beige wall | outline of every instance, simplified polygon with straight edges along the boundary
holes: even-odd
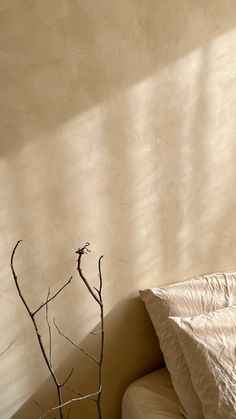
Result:
[[[97,280],[96,259],[103,253],[104,294],[106,321],[106,344],[103,406],[105,419],[120,419],[120,398],[128,382],[158,366],[160,355],[153,331],[142,304],[137,297],[138,289],[181,280],[191,275],[236,268],[236,197],[235,192],[236,170],[235,156],[236,150],[235,121],[236,107],[236,2],[230,0],[0,0],[0,177],[1,181],[0,220],[1,241],[0,245],[1,351],[17,336],[16,342],[0,360],[0,419],[34,419],[40,414],[32,402],[33,398],[46,407],[53,403],[53,390],[35,340],[30,322],[18,297],[10,274],[9,261],[12,249],[17,239],[25,239],[17,254],[17,269],[24,292],[33,308],[45,299],[49,284],[54,291],[73,273],[76,279],[50,308],[50,313],[69,335],[95,352],[99,348],[88,332],[98,324],[98,312],[83,286],[76,277],[74,250],[86,241],[90,241],[93,252],[86,260],[85,270],[95,285]],[[54,364],[62,380],[72,362],[79,366],[73,379],[81,392],[94,389],[92,366],[79,357],[76,352],[54,333]],[[88,418],[97,417],[89,401],[73,409],[73,418]],[[38,320],[43,324],[43,316]]]

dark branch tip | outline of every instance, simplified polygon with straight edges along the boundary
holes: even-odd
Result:
[[[13,261],[15,254],[17,248],[20,243],[24,241],[21,239],[22,240],[18,240],[15,245],[12,252],[11,257],[11,265],[13,268],[12,264],[13,266]]]
[[[82,248],[78,248],[78,249],[75,253],[79,255],[79,256],[90,252],[91,251],[87,248],[91,245],[90,244],[89,242],[86,242],[84,246]]]

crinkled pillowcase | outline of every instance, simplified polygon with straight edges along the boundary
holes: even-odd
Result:
[[[192,317],[199,314],[208,313],[231,305],[236,304],[236,272],[228,272],[227,274],[219,273],[193,278],[187,281],[157,288],[140,291],[140,295],[145,304],[159,339],[161,349],[164,356],[166,365],[170,373],[173,385],[183,408],[182,413],[190,419],[203,419],[202,406],[198,396],[192,384],[189,368],[184,357],[183,352],[178,340],[177,335],[170,323],[169,316],[186,317]]]
[[[217,419],[236,418],[236,312],[236,305],[211,313],[190,318],[179,318],[173,317],[171,320],[177,335],[191,374],[192,382],[202,404],[204,417],[207,419]]]

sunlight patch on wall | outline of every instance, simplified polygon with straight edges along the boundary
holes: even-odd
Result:
[[[5,368],[15,369],[18,377],[14,389],[20,405],[30,393],[42,383],[46,375],[45,371],[38,377],[24,375],[26,346],[30,352],[34,339],[27,319],[22,320],[23,310],[10,281],[10,269],[5,267],[16,240],[24,238],[24,246],[17,260],[23,286],[33,306],[45,298],[48,284],[55,287],[75,271],[75,249],[90,240],[93,252],[86,262],[86,273],[96,283],[97,257],[105,253],[104,266],[106,313],[121,299],[137,296],[138,288],[171,282],[199,270],[214,268],[215,263],[228,256],[220,252],[215,236],[229,243],[235,205],[231,195],[235,177],[234,157],[236,145],[233,140],[235,129],[235,80],[236,56],[232,54],[236,41],[236,31],[232,30],[174,61],[167,59],[168,64],[152,74],[137,83],[137,78],[121,88],[118,93],[107,95],[105,99],[79,114],[58,123],[57,127],[45,125],[43,133],[34,117],[23,112],[16,125],[24,127],[17,132],[16,143],[7,155],[4,151],[0,163],[1,179],[7,188],[1,190],[2,205],[0,217],[4,220],[0,248],[3,280],[0,287],[8,296],[2,303],[2,310],[13,308],[11,314],[1,319],[3,328],[11,332],[4,334],[4,339],[13,337],[12,332],[21,337],[21,346],[11,353],[0,374],[6,376]],[[58,305],[52,306],[62,327],[66,327],[66,314],[69,307],[77,321],[69,324],[69,332],[81,341],[98,322],[96,307],[87,298],[87,291],[74,282],[71,294],[66,292]],[[62,363],[72,351],[60,343],[56,348],[56,364]],[[11,381],[3,397],[6,408],[12,388]],[[53,99],[63,76],[59,75],[51,93]],[[39,356],[36,346],[30,356],[33,363]],[[203,260],[207,245],[208,260]],[[41,357],[36,368],[41,369]],[[64,84],[60,91],[64,94]]]

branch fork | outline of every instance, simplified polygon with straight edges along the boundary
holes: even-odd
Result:
[[[66,386],[74,371],[73,367],[63,382],[60,382],[52,366],[52,336],[51,327],[49,319],[48,304],[58,296],[72,281],[72,277],[50,297],[51,292],[49,287],[45,301],[40,304],[38,308],[32,310],[22,292],[14,266],[14,260],[17,249],[22,240],[19,240],[14,247],[11,256],[10,264],[13,278],[19,296],[32,322],[41,353],[50,374],[53,380],[56,389],[58,402],[57,406],[53,407],[47,411],[43,408],[34,399],[34,403],[45,413],[38,419],[41,419],[47,416],[55,418],[52,414],[58,410],[60,419],[65,419],[63,408],[69,406],[75,402],[87,399],[94,401],[96,403],[98,419],[102,419],[101,406],[102,380],[102,370],[104,347],[104,316],[102,295],[103,277],[102,279],[101,264],[102,256],[98,259],[99,287],[92,287],[84,275],[81,266],[82,257],[90,252],[89,247],[90,243],[86,242],[84,246],[78,249],[75,253],[78,255],[77,264],[77,270],[81,279],[84,283],[91,295],[98,304],[100,308],[100,330],[90,333],[94,335],[100,335],[100,355],[98,359],[83,348],[75,343],[61,331],[56,323],[55,316],[53,320],[54,326],[59,334],[88,357],[96,363],[98,370],[98,389],[93,393],[85,395],[74,391]],[[42,339],[35,317],[45,306],[45,315],[49,339],[49,343],[48,356],[45,344]],[[77,395],[77,397],[63,402],[62,395],[62,391],[63,387]],[[70,414],[70,410],[69,408],[66,418],[68,419]]]

